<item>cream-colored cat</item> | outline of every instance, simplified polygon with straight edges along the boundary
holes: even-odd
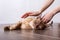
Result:
[[[24,19],[15,24],[8,26],[5,27],[4,30],[9,30],[22,29],[44,29],[50,25],[46,24],[45,24],[42,22],[40,17],[38,18],[28,17]]]

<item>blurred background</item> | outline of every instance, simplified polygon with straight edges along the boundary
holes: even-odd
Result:
[[[0,0],[0,24],[6,24],[15,23],[20,20],[22,19],[20,17],[25,13],[29,11],[35,11],[40,9],[43,4],[44,6],[44,2],[46,2],[46,0]],[[55,1],[47,10],[43,12],[43,15],[50,11],[57,6],[59,6],[60,4],[60,0],[55,0]],[[58,13],[58,14],[54,16],[52,20],[53,20],[54,23],[60,23],[60,13]]]

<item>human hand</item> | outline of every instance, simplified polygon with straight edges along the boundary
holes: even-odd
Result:
[[[25,18],[29,16],[38,16],[40,14],[39,11],[35,11],[33,12],[28,12],[24,14],[21,18]]]
[[[21,18],[25,18],[29,16],[31,13],[32,15],[32,12],[28,12],[24,14]]]
[[[51,14],[47,14],[42,17],[42,21],[45,23],[47,23],[51,20],[53,16]]]

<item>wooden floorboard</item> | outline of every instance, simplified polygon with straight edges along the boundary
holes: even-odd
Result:
[[[4,31],[4,26],[9,25],[7,24],[1,24],[0,27],[0,40],[60,40],[60,23],[54,23],[53,25],[48,28],[47,28],[44,30],[20,30],[8,31]]]

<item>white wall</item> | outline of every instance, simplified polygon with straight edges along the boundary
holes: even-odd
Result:
[[[43,2],[44,4],[45,0],[0,0],[0,24],[15,23],[22,18],[19,17],[23,14],[23,13],[34,10],[39,10],[42,5],[44,5]],[[48,12],[54,8],[55,7],[59,5],[60,5],[60,0],[55,0],[55,1],[44,13],[44,14]],[[60,13],[56,15],[55,15],[53,19],[54,22],[60,22],[59,20],[60,20],[59,16],[60,18]]]

